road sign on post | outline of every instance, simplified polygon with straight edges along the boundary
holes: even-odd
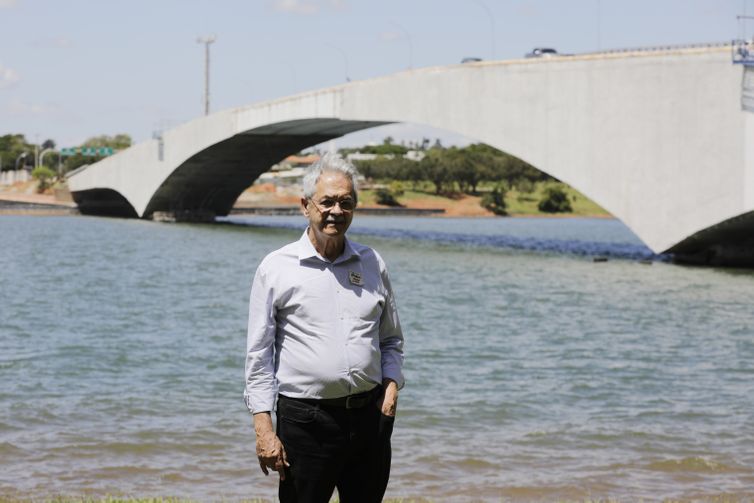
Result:
[[[61,156],[71,156],[79,154],[85,156],[91,157],[96,156],[109,156],[114,154],[114,149],[111,147],[72,147],[68,148],[61,148]]]

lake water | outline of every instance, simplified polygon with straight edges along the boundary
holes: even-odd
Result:
[[[406,386],[401,395],[395,432],[393,473],[387,497],[422,497],[437,501],[563,501],[613,497],[626,500],[674,498],[703,499],[727,494],[731,501],[754,499],[754,271],[680,267],[653,255],[619,221],[592,219],[476,219],[356,217],[351,238],[377,248],[388,262],[406,338]],[[146,221],[73,217],[1,216],[0,231],[0,495],[42,497],[58,494],[177,496],[205,500],[275,499],[276,480],[262,476],[255,457],[252,424],[241,397],[248,293],[255,267],[266,253],[300,237],[304,221],[296,217],[237,217],[225,225],[169,225]],[[610,257],[608,262],[594,263],[592,256]]]

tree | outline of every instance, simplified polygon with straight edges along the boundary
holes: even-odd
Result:
[[[572,208],[566,192],[560,186],[550,186],[545,189],[543,196],[538,205],[538,209],[543,212],[550,213],[565,213],[572,212]]]
[[[24,164],[33,158],[32,154],[35,147],[27,142],[24,135],[20,134],[10,134],[8,135],[0,136],[0,156],[2,159],[2,169],[5,171],[10,170],[14,170],[16,162],[21,155],[26,152],[27,156],[23,160]],[[23,164],[18,167],[23,167]]]
[[[55,179],[56,175],[54,171],[49,168],[45,166],[39,166],[34,168],[31,174],[34,179],[38,180],[38,184],[37,191],[41,193],[51,186]]]
[[[466,191],[466,187],[470,188],[470,194],[477,194],[477,187],[483,180],[494,181],[494,166],[498,162],[496,154],[502,154],[502,152],[497,151],[486,145],[480,144],[473,144],[459,150],[458,155],[458,160],[459,164],[456,171],[457,179],[462,191]]]
[[[81,146],[84,147],[97,148],[108,147],[114,150],[122,150],[130,147],[132,143],[131,137],[126,134],[117,134],[113,136],[103,135],[92,137],[83,142]],[[104,156],[84,156],[80,154],[76,154],[66,158],[64,165],[64,172],[69,172],[84,165],[93,163],[101,160]]]
[[[117,134],[113,136],[103,135],[92,137],[83,142],[81,146],[98,148],[103,147],[109,147],[115,150],[122,150],[132,146],[132,141],[130,136],[126,134]]]
[[[505,200],[505,188],[499,184],[492,190],[494,191],[488,193],[483,196],[480,202],[481,206],[497,215],[507,215],[507,206]]]
[[[428,153],[420,162],[428,179],[435,185],[435,193],[439,195],[443,192],[446,187],[447,183],[451,181],[451,173],[447,159],[444,159],[442,150],[433,148]]]

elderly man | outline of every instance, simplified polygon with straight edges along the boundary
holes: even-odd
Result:
[[[270,468],[280,473],[279,497],[281,502],[328,502],[337,486],[340,502],[380,502],[387,486],[391,456],[390,442],[399,389],[402,385],[403,339],[393,294],[383,259],[371,248],[348,240],[345,235],[357,203],[353,166],[336,155],[327,154],[306,173],[301,208],[310,223],[300,239],[267,255],[257,268],[251,291],[246,360],[245,402],[253,415],[258,461],[266,476]],[[271,414],[277,398],[277,432],[273,430]]]

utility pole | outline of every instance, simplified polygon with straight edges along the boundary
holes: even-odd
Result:
[[[214,35],[206,37],[197,37],[197,43],[201,43],[205,45],[205,82],[204,103],[205,107],[204,114],[209,116],[210,102],[209,86],[210,82],[210,45],[216,41],[216,37]]]

